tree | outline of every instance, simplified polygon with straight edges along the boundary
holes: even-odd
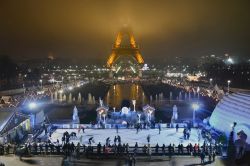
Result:
[[[12,60],[9,56],[5,55],[1,55],[3,56],[0,56],[0,79],[3,80],[7,80],[7,85],[12,85],[11,80],[15,79],[16,78],[18,73],[17,71],[18,67],[17,66]]]

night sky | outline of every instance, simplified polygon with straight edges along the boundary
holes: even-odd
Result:
[[[8,55],[17,60],[40,58],[46,58],[49,54],[53,55],[57,58],[69,59],[73,62],[92,63],[105,63],[110,53],[116,34],[125,23],[132,28],[137,42],[140,46],[142,55],[145,59],[146,63],[163,63],[170,62],[176,56],[180,56],[187,59],[211,54],[220,55],[227,53],[232,56],[244,58],[250,58],[250,12],[249,8],[250,4],[249,0],[226,1],[212,0],[184,0],[180,1],[176,0],[133,0],[129,1],[125,0],[83,0],[79,1],[75,0],[70,0],[66,1],[62,0],[0,0],[0,54]]]

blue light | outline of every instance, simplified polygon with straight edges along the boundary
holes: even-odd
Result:
[[[199,104],[198,103],[194,103],[193,102],[192,107],[195,111],[199,109]]]
[[[28,106],[29,108],[30,109],[36,109],[37,108],[37,104],[35,102],[31,102],[31,104],[30,102]]]

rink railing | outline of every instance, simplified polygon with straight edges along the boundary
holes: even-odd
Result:
[[[54,123],[53,126],[54,127],[57,129],[78,129],[82,127],[84,127],[86,129],[115,129],[117,124],[106,124],[102,126],[102,125],[97,124],[91,125],[93,124],[58,124]],[[162,123],[160,124],[161,128],[175,128],[177,124],[179,125],[179,128],[183,128],[188,126],[187,125],[186,123],[174,123],[175,124],[167,123]],[[126,124],[118,124],[118,128],[121,129],[128,129],[135,128],[135,126],[133,125],[128,127]],[[147,129],[150,128],[158,128],[158,124],[156,122],[155,126],[147,126],[146,130]],[[143,129],[145,129],[144,127],[142,124]]]
[[[78,154],[81,155],[85,154],[86,155],[126,155],[131,154],[142,155],[148,155],[150,154],[155,156],[160,155],[158,156],[165,155],[192,155],[196,156],[200,154],[200,152],[204,152],[203,151],[207,154],[211,154],[214,152],[219,156],[223,155],[226,151],[227,147],[217,146],[206,146],[205,150],[202,146],[196,149],[193,146],[191,150],[186,147],[183,147],[183,150],[179,149],[177,146],[169,148],[167,145],[163,151],[162,146],[158,146],[158,151],[156,146],[150,147],[150,151],[149,149],[142,146],[140,146],[136,148],[133,146],[129,146],[128,148],[121,146],[123,147],[119,150],[117,149],[118,145],[116,148],[112,147],[105,147],[105,150],[102,145],[99,152],[97,146],[80,146],[80,150]],[[7,146],[0,146],[0,155],[9,154],[13,154],[13,153],[17,154],[28,155],[77,155],[77,146],[75,146],[74,150],[73,150],[69,148],[62,148],[64,147],[60,145],[58,146],[53,146],[47,145],[49,146],[42,145],[44,146],[37,146],[37,149],[33,146],[26,146],[28,147],[23,146],[14,150],[14,148],[12,147],[7,148]]]

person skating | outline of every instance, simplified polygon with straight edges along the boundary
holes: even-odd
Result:
[[[177,123],[176,128],[176,132],[178,132],[179,126]]]
[[[150,143],[150,133],[147,137],[147,142]]]
[[[82,128],[83,133],[85,133],[85,127],[83,125]]]
[[[106,146],[108,146],[110,141],[110,137],[109,136],[106,140]]]
[[[91,137],[90,136],[89,141],[90,146],[93,140],[93,137]]]
[[[115,125],[116,131],[117,134],[118,132],[119,126],[117,124]]]
[[[161,124],[159,122],[158,126],[159,134],[161,133]]]

